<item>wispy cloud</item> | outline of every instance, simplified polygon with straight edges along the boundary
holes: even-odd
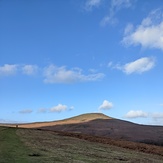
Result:
[[[101,4],[102,0],[86,0],[84,8],[85,10],[89,11],[96,7],[97,7]]]
[[[7,124],[12,124],[23,123],[23,122],[11,120],[5,119],[0,119],[0,123]]]
[[[65,66],[59,67],[58,67],[54,65],[49,65],[51,66],[46,67],[44,71],[44,78],[45,76],[44,82],[47,83],[70,83],[81,82],[85,82],[101,80],[104,76],[104,74],[102,73],[97,73],[85,75],[82,73],[82,69],[76,68],[71,69],[67,70]]]
[[[113,62],[110,61],[107,65],[107,67],[112,67],[113,66]]]
[[[25,110],[20,110],[19,113],[22,114],[29,114],[33,112],[33,110],[29,109],[23,109]]]
[[[51,112],[61,112],[67,110],[68,107],[67,106],[62,104],[58,104],[58,105],[51,108],[50,111]]]
[[[68,107],[67,105],[59,104],[50,108],[42,108],[38,109],[37,113],[50,113],[57,112],[55,113],[59,112],[57,113],[64,111],[70,111],[74,110],[74,106]]]
[[[130,111],[123,117],[128,118],[138,118],[143,117],[145,118],[149,115],[147,113],[142,111],[143,110],[132,110]]]
[[[13,75],[17,73],[26,75],[30,76],[31,75],[36,75],[39,71],[40,73],[40,75],[45,79],[43,79],[45,83],[63,83],[67,84],[68,83],[85,82],[89,82],[98,81],[104,78],[105,75],[102,73],[97,73],[97,71],[93,70],[88,70],[89,73],[87,74],[83,74],[83,70],[79,68],[77,68],[67,69],[66,66],[63,66],[59,67],[52,64],[47,66],[48,67],[40,67],[36,65],[27,65],[17,64],[9,65],[11,64],[6,64],[2,66],[0,66],[0,76],[8,76]]]
[[[154,113],[150,113],[151,123],[151,124],[158,125],[163,125],[163,112],[156,112]]]
[[[0,76],[8,76],[16,74],[16,73],[18,69],[18,65],[14,64],[6,64],[0,67]]]
[[[152,118],[156,119],[160,119],[161,118],[162,120],[163,116],[163,113],[154,113],[150,116],[152,116]]]
[[[148,124],[157,125],[163,125],[163,112],[154,112],[156,113],[145,112],[141,110],[131,110],[123,117],[128,119],[143,118],[148,118],[149,122]]]
[[[72,106],[70,108],[69,106],[69,111],[75,110],[73,109],[76,107]]]
[[[113,103],[106,100],[105,99],[101,105],[100,105],[98,109],[101,110],[108,110],[112,108],[113,107]]]
[[[13,75],[17,73],[22,73],[26,75],[32,75],[36,74],[38,70],[38,66],[36,65],[29,65],[13,64],[4,64],[6,65],[0,66],[0,76],[8,76]]]
[[[37,112],[40,113],[45,113],[49,110],[45,108],[40,108],[40,110],[39,108]]]
[[[151,57],[145,57],[134,61],[121,66],[122,65],[116,65],[115,68],[123,71],[124,73],[129,74],[136,73],[140,74],[147,71],[151,70],[155,65],[155,58]]]
[[[124,33],[124,37],[122,41],[125,45],[129,46],[130,45],[140,45],[145,48],[155,48],[163,50],[163,11],[159,9],[155,9],[157,10],[153,10],[147,17],[142,20],[141,24],[135,27],[134,26],[130,24],[131,28],[132,27],[130,30],[126,30],[130,27],[127,25]]]
[[[27,75],[32,75],[36,74],[38,70],[38,66],[36,65],[24,65],[22,68],[23,73]]]
[[[107,25],[108,24],[114,24],[118,21],[116,17],[115,18],[116,13],[122,9],[127,8],[125,9],[132,7],[135,1],[136,0],[112,0],[111,3],[111,5],[109,9],[109,14],[105,16],[102,20],[100,24],[103,26]]]

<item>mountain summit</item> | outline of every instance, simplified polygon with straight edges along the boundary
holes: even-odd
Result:
[[[68,124],[74,124],[88,122],[94,120],[102,119],[100,120],[112,119],[112,118],[101,113],[86,113],[88,114],[84,114],[80,115],[65,119],[56,121],[46,122],[40,122],[30,123],[24,124],[20,124],[19,127],[30,128],[35,128],[49,126],[61,125]]]
[[[70,118],[63,120],[66,121],[70,121],[71,120],[72,121],[85,122],[97,119],[113,119],[111,117],[104,115],[106,114],[98,113],[85,113],[87,114],[83,114]]]

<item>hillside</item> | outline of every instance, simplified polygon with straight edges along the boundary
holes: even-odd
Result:
[[[58,121],[48,122],[44,122],[25,124],[20,124],[18,128],[15,128],[15,125],[11,125],[12,128],[8,127],[0,126],[0,138],[1,142],[0,147],[0,160],[5,163],[6,162],[10,162],[14,160],[16,162],[60,162],[86,162],[90,163],[99,162],[144,162],[142,163],[149,162],[162,162],[163,158],[163,126],[156,126],[140,125],[125,121],[117,119],[112,118],[100,113],[92,113],[90,114],[84,114],[70,118]],[[147,145],[149,144],[156,144],[154,145]]]
[[[43,163],[64,163],[62,162],[70,163],[100,163],[98,162],[109,163],[132,162],[134,163],[139,162],[147,163],[151,162],[156,163],[161,163],[163,159],[163,148],[155,146],[152,146],[134,143],[128,143],[121,141],[113,141],[109,139],[105,139],[98,137],[85,136],[80,134],[71,134],[60,132],[55,132],[43,130],[32,129],[12,128],[4,127],[0,127],[0,141],[1,139],[0,148],[0,162],[7,163],[13,162],[20,163],[24,162],[25,163],[31,162],[32,163],[36,162]]]
[[[114,119],[106,116],[102,114],[86,114],[87,115],[83,115],[72,118],[64,122],[74,122],[76,119],[76,123],[65,123],[48,126],[43,126],[40,128],[56,131],[60,131],[76,133],[80,133],[89,135],[106,137],[110,138],[126,140],[128,141],[141,142],[149,144],[153,144],[161,146],[163,146],[163,126],[159,126],[141,125],[117,119]],[[90,115],[92,117],[94,118],[90,118]]]
[[[19,127],[28,128],[35,128],[47,126],[53,126],[58,125],[69,124],[73,124],[86,122],[97,119],[111,119],[111,117],[109,117],[101,113],[87,113],[89,114],[84,114],[80,115],[70,118],[69,118],[62,120],[57,121],[45,122],[28,123],[26,124],[19,124]]]
[[[92,113],[88,114],[84,114],[70,118],[58,121],[47,122],[43,122],[26,124],[20,124],[19,127],[26,128],[37,128],[46,130],[59,131],[67,132],[71,133],[75,133],[88,134],[86,135],[105,137],[115,139],[125,140],[135,142],[140,142],[148,144],[152,144],[156,145],[163,146],[163,126],[159,126],[141,125],[109,117],[101,113]]]
[[[98,113],[86,113],[88,114],[84,114],[76,116],[71,118],[65,119],[65,121],[67,121],[71,120],[75,121],[75,120],[79,122],[83,122],[92,120],[97,119],[113,119],[111,117],[104,115],[106,114]]]

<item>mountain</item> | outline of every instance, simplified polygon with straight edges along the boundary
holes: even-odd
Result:
[[[101,113],[91,113],[89,114],[84,114],[70,118],[58,121],[47,122],[43,122],[27,124],[20,124],[19,127],[28,128],[37,128],[47,130],[58,131],[74,133],[83,134],[94,136],[97,136],[109,138],[118,139],[136,142],[142,142],[148,144],[153,144],[163,146],[163,126],[159,126],[141,125],[109,117]]]
[[[162,126],[141,125],[121,120],[108,117],[102,114],[84,114],[86,115],[82,115],[66,120],[68,122],[74,122],[76,119],[76,123],[59,124],[51,126],[45,126],[40,128],[49,130],[58,131],[62,131],[67,132],[78,133],[96,136],[105,137],[124,140],[136,142],[140,142],[149,144],[153,144],[163,146],[163,126]]]
[[[80,115],[70,118],[69,118],[62,120],[57,121],[45,122],[37,122],[33,123],[19,124],[19,127],[30,128],[36,128],[41,127],[52,126],[56,125],[71,124],[81,123],[86,122],[97,119],[112,119],[112,118],[101,113],[89,113]]]
[[[104,115],[106,114],[98,113],[89,113],[80,115],[67,119],[64,120],[68,121],[66,120],[71,120],[75,121],[75,120],[80,122],[84,122],[96,119],[113,119],[111,117]]]

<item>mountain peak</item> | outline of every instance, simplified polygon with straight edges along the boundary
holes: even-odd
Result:
[[[91,121],[97,119],[112,119],[111,117],[104,115],[106,114],[100,113],[85,113],[87,114],[83,114],[69,118],[62,120],[47,122],[38,122],[26,124],[22,124],[18,125],[21,127],[28,128],[34,128],[48,126],[60,125],[67,124],[71,124],[82,123]]]
[[[102,113],[85,113],[87,114],[82,114],[68,119],[66,120],[71,120],[78,121],[82,122],[87,121],[98,119],[112,119],[112,118]]]

